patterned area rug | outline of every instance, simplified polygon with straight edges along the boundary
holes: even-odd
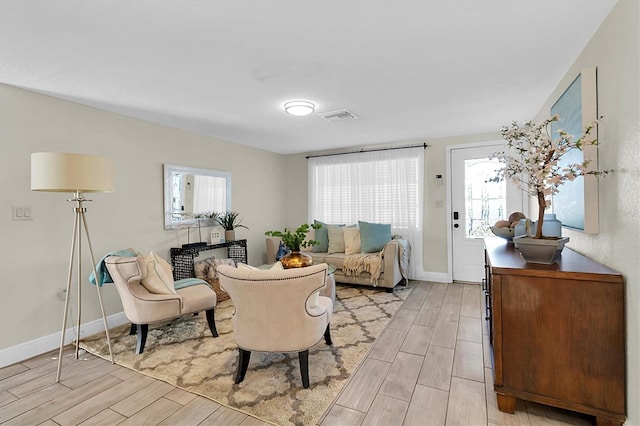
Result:
[[[376,289],[338,285],[336,289],[336,302],[331,324],[333,346],[327,346],[323,339],[310,350],[309,361],[310,388],[306,389],[302,387],[297,353],[252,353],[250,362],[244,381],[238,385],[234,384],[238,353],[233,337],[231,319],[233,308],[231,300],[220,302],[216,309],[216,324],[219,334],[218,339],[211,336],[203,313],[196,316],[188,316],[150,328],[144,354],[135,355],[136,337],[128,334],[129,326],[118,327],[111,332],[112,345],[116,363],[214,400],[224,405],[238,409],[265,420],[281,425],[311,425],[318,421],[362,360],[372,344],[410,293],[413,287],[397,286],[393,294]],[[98,356],[110,359],[104,333],[89,337],[80,343],[82,348]]]

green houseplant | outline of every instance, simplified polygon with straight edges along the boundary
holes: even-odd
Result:
[[[266,236],[280,237],[283,243],[291,252],[283,256],[280,260],[284,267],[288,268],[309,266],[313,264],[313,259],[308,255],[300,252],[301,248],[311,247],[318,244],[318,241],[310,239],[307,240],[307,234],[311,228],[318,229],[322,226],[318,224],[310,225],[306,223],[293,230],[284,227],[284,231],[265,231]]]
[[[225,229],[225,240],[230,241],[235,241],[235,229],[242,228],[249,229],[248,227],[242,224],[242,220],[239,216],[239,213],[234,211],[227,211],[229,212],[219,213],[215,212],[211,214],[211,218],[221,226]]]

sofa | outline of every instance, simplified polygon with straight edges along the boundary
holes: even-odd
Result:
[[[394,287],[399,284],[408,285],[408,267],[410,248],[406,240],[400,237],[396,236],[387,242],[379,252],[365,254],[369,257],[381,257],[379,276],[377,269],[373,274],[365,270],[359,271],[353,271],[360,268],[351,268],[351,271],[347,270],[353,259],[348,250],[335,253],[335,249],[320,252],[309,249],[303,252],[313,257],[314,264],[325,263],[335,268],[334,278],[336,282],[341,283],[371,286],[383,288],[389,292],[393,291]],[[266,237],[266,244],[267,262],[272,263],[276,261],[276,256],[279,250],[281,241],[279,237]],[[314,239],[314,230],[309,233],[309,239]],[[374,275],[378,275],[377,280]]]

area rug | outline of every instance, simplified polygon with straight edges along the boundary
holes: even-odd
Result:
[[[135,355],[136,337],[128,334],[130,326],[122,326],[111,330],[112,346],[116,363],[206,397],[227,406],[235,408],[270,422],[281,425],[311,425],[316,423],[346,383],[349,377],[361,362],[372,344],[410,293],[413,287],[397,286],[393,294],[380,289],[338,285],[336,289],[336,302],[331,324],[332,346],[327,346],[323,339],[310,350],[309,359],[310,388],[306,389],[302,387],[297,353],[252,353],[250,362],[244,381],[238,385],[234,384],[238,353],[233,337],[231,318],[233,307],[231,299],[218,303],[215,314],[219,338],[212,338],[203,313],[196,316],[187,316],[150,328],[144,353]],[[110,360],[105,337],[102,333],[90,337],[81,342],[81,347],[91,353]]]

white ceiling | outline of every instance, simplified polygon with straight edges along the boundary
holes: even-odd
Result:
[[[283,154],[352,147],[497,131],[503,124],[533,118],[617,0],[241,0],[217,1],[157,0],[103,1],[53,0],[0,0],[0,82],[115,112]],[[314,101],[317,113],[348,109],[360,118],[351,121],[329,122],[318,116],[294,117],[283,113],[282,104],[295,98]]]

